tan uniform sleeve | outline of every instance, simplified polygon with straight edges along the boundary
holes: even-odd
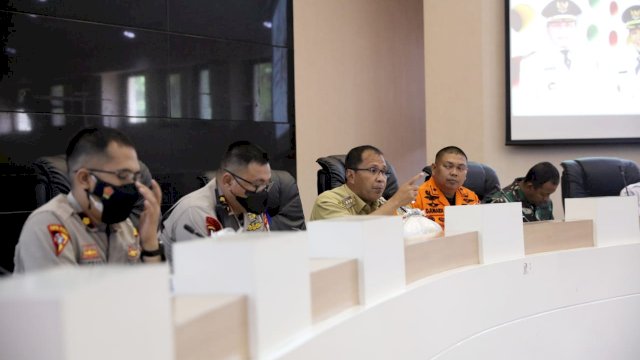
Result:
[[[52,212],[40,212],[31,215],[24,224],[16,247],[14,260],[15,264],[15,272],[24,272],[44,269],[60,265],[76,265],[78,264],[76,259],[72,242],[77,241],[71,235],[59,254],[56,254],[57,250],[53,237],[49,229],[49,225],[62,225],[62,222]]]
[[[198,237],[184,229],[184,225],[186,224],[190,226],[198,233],[206,237],[210,236],[206,226],[206,217],[218,218],[213,214],[198,207],[190,207],[183,212],[182,212],[175,222],[175,237],[176,241],[190,240]]]
[[[346,206],[341,202],[341,198],[339,195],[329,192],[324,192],[316,200],[310,217],[310,221],[332,218],[348,216],[352,214]]]
[[[172,261],[172,246],[174,242],[196,239],[198,236],[187,231],[184,226],[186,224],[190,226],[199,234],[205,237],[209,237],[209,232],[206,227],[206,217],[208,216],[216,218],[216,216],[206,211],[200,207],[189,207],[179,213],[174,213],[176,216],[170,217],[171,221],[163,230],[161,236],[165,250],[165,255],[168,260]]]

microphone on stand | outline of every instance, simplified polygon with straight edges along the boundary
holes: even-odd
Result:
[[[627,196],[630,196],[628,186],[626,180],[626,178],[624,168],[622,165],[619,165],[619,169],[621,174],[624,186],[624,188],[626,192]]]
[[[201,234],[197,231],[191,226],[188,224],[184,224],[183,228],[190,233],[200,238],[204,238],[205,236]]]

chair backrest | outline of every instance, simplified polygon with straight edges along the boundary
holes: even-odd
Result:
[[[39,207],[47,202],[58,194],[67,194],[70,190],[70,183],[67,176],[67,168],[65,155],[54,155],[41,157],[34,161],[33,165],[36,175],[36,183],[35,187],[36,205]]]
[[[566,160],[561,162],[562,171],[561,180],[561,185],[563,204],[565,198],[595,197],[598,196],[618,196],[623,188],[627,185],[640,182],[640,171],[636,163],[630,160],[613,157],[586,157],[573,160]]]
[[[36,183],[35,188],[36,204],[38,207],[43,205],[51,199],[59,194],[67,194],[70,190],[70,182],[67,175],[67,168],[65,155],[56,155],[52,156],[44,156],[37,159],[32,163],[36,174]],[[139,218],[141,213],[144,209],[144,198],[141,197],[136,203],[130,217],[136,228],[139,224]],[[148,168],[142,161],[139,161],[141,170],[141,177],[140,181],[145,185],[150,186],[152,177]]]
[[[267,212],[270,218],[270,230],[306,230],[304,214],[297,184],[295,179],[289,172],[282,170],[275,170],[271,169],[273,185],[270,187],[267,205]],[[215,171],[209,171],[198,177],[201,182],[202,186],[206,185],[209,181],[215,177]]]
[[[319,158],[315,161],[322,167],[317,172],[317,189],[318,195],[325,191],[338,187],[345,183],[346,170],[345,165],[345,161],[346,155],[332,155]],[[398,189],[398,183],[394,168],[389,162],[385,160],[389,174],[387,181],[386,187],[383,193],[383,197],[388,200]]]
[[[467,161],[467,167],[468,167],[466,180],[463,184],[463,186],[473,191],[478,197],[481,202],[484,197],[495,191],[500,189],[500,185],[498,177],[494,169],[489,166],[488,165],[473,161]],[[431,177],[432,169],[430,165],[423,167],[423,171],[426,175],[425,180],[426,181]]]

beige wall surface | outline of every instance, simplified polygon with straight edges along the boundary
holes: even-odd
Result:
[[[309,217],[313,203],[317,195],[316,184],[317,158],[328,155],[345,154],[350,148],[365,144],[377,146],[385,153],[385,157],[396,169],[401,182],[418,173],[425,163],[424,60],[422,0],[293,0],[297,165],[297,178],[306,217]]]
[[[561,172],[560,161],[585,156],[612,156],[630,159],[640,164],[640,145],[591,145],[505,146],[505,45],[504,22],[504,0],[458,0],[454,1],[424,0],[426,111],[426,129],[427,157],[430,162],[439,148],[453,143],[463,148],[471,159],[489,164],[497,171],[502,185],[506,186],[516,177],[525,175],[530,166],[541,161],[551,161]],[[564,218],[559,187],[552,199],[555,205],[554,212],[556,218]]]
[[[466,151],[470,159],[490,164],[497,172],[502,185],[507,185],[516,177],[524,175],[530,166],[540,161],[550,161],[560,169],[560,161],[585,156],[616,156],[640,162],[640,145],[589,145],[505,146],[505,61],[504,0],[347,0],[293,0],[294,25],[296,122],[298,179],[305,213],[308,218],[316,193],[316,159],[324,155],[346,153],[351,147],[367,143],[379,146],[386,154],[386,158],[398,169],[401,180],[408,178],[425,163],[431,163],[437,150],[448,145],[458,145]],[[556,218],[564,218],[559,189],[553,196]]]

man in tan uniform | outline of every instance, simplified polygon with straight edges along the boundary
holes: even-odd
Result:
[[[230,145],[221,162],[221,166],[216,173],[216,177],[203,187],[181,198],[166,215],[162,225],[163,229],[160,237],[163,242],[167,259],[172,260],[172,244],[178,241],[189,240],[198,237],[207,237],[225,228],[229,228],[238,231],[269,231],[269,223],[266,211],[269,187],[271,183],[271,171],[267,153],[259,147],[246,141],[239,141]]]
[[[345,171],[346,183],[339,187],[323,192],[315,201],[310,220],[316,220],[353,215],[397,215],[397,209],[409,204],[416,198],[418,187],[413,183],[423,176],[423,173],[419,173],[406,183],[401,186],[398,190],[388,201],[381,197],[387,184],[387,169],[383,154],[380,150],[370,145],[363,145],[350,150],[345,159],[346,173]]]
[[[70,194],[57,196],[33,212],[24,224],[15,253],[15,272],[23,272],[37,270],[64,264],[74,265],[83,264],[157,262],[161,261],[162,250],[159,245],[157,230],[160,217],[161,190],[154,180],[149,188],[139,182],[140,168],[136,152],[130,140],[123,134],[116,130],[108,128],[92,128],[82,130],[71,139],[66,152],[71,188]],[[140,217],[139,229],[135,228],[129,218],[134,205],[140,196],[144,197],[145,205]]]

